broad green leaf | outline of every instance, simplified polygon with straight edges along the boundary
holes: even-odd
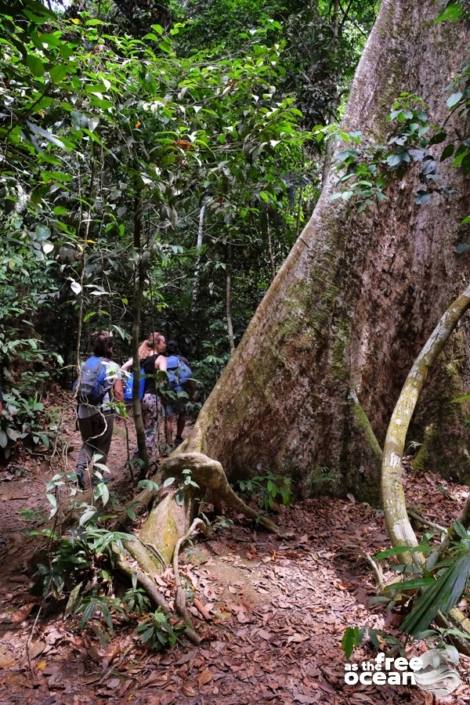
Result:
[[[435,20],[436,23],[446,22],[447,21],[452,22],[456,22],[461,20],[463,16],[463,8],[457,3],[455,2],[448,5],[438,16]]]
[[[50,71],[51,80],[55,83],[60,83],[65,77],[69,71],[69,66],[65,64],[58,64],[53,67]]]
[[[357,627],[348,627],[345,631],[342,638],[341,645],[346,658],[349,659],[352,654],[353,650],[362,643],[363,636],[364,634],[363,630]]]
[[[26,62],[31,71],[32,74],[37,77],[42,77],[45,72],[45,68],[43,62],[36,55],[28,53],[26,58]]]

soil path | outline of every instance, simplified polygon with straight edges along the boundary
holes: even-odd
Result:
[[[47,478],[68,464],[71,470],[80,444],[66,396],[59,407],[68,444],[56,453],[51,468],[46,458],[22,458],[0,472],[1,513],[0,648],[0,705],[125,705],[250,705],[279,704],[364,705],[432,704],[432,699],[413,687],[344,685],[344,658],[340,644],[346,626],[368,626],[393,632],[394,615],[387,621],[383,609],[369,606],[375,583],[365,556],[388,545],[380,512],[360,503],[323,498],[302,502],[289,509],[283,508],[277,520],[292,533],[286,540],[256,530],[241,517],[231,517],[236,523],[222,522],[184,553],[182,571],[193,585],[207,619],[193,606],[197,630],[205,637],[199,648],[183,642],[171,651],[154,654],[143,649],[126,626],[118,623],[113,636],[105,638],[102,630],[79,632],[73,619],[42,612],[33,630],[38,602],[29,592],[31,580],[26,570],[34,542],[26,532],[41,523],[40,513],[47,510],[44,488]],[[432,474],[410,477],[409,498],[417,510],[431,520],[446,524],[457,515],[468,489],[447,483]],[[117,426],[108,463],[117,487],[123,486],[126,439],[122,423]],[[448,703],[470,704],[467,682]],[[170,600],[173,593],[170,575],[164,575],[160,586]],[[374,660],[374,652],[365,648],[358,655],[359,660]],[[25,653],[29,638],[29,663]]]

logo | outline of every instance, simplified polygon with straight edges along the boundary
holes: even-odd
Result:
[[[459,655],[455,647],[448,646],[444,649],[432,649],[417,657],[407,658],[402,656],[396,657],[388,657],[382,651],[378,653],[374,660],[364,661],[357,663],[344,663],[344,681],[346,685],[401,685],[414,685],[439,697],[445,697],[458,688],[461,683],[460,676],[452,664],[457,664],[459,660]]]

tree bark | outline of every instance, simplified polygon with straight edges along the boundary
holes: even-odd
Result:
[[[169,564],[179,540],[188,533],[197,502],[206,492],[276,532],[278,528],[239,499],[228,483],[223,469],[231,477],[275,471],[292,476],[305,494],[326,491],[340,495],[350,491],[365,499],[377,499],[379,490],[380,449],[396,397],[416,356],[442,312],[463,285],[469,255],[460,256],[455,248],[459,221],[465,214],[465,183],[461,174],[442,163],[441,180],[453,187],[452,199],[439,192],[425,208],[416,204],[415,193],[419,185],[418,173],[412,167],[390,186],[386,203],[361,213],[350,203],[330,199],[338,188],[338,175],[331,169],[316,209],[257,310],[247,330],[201,412],[191,434],[162,465],[162,478],[175,477],[174,484],[151,510],[135,541],[127,547],[145,574],[152,575],[164,564]],[[464,25],[433,22],[446,0],[384,0],[357,71],[342,128],[347,131],[360,130],[368,142],[385,142],[389,130],[388,115],[393,101],[404,91],[418,94],[429,103],[430,123],[442,123],[447,116],[446,98],[452,79],[459,68],[466,41]],[[467,456],[459,446],[451,449],[454,464],[463,474],[469,470]],[[470,364],[461,360],[454,374],[457,387],[464,373],[470,377]],[[439,402],[440,387],[436,398],[431,397],[426,409],[426,423],[433,419],[433,403]],[[470,340],[468,322],[458,332],[467,347]],[[449,345],[443,370],[455,354],[455,346]],[[189,469],[198,489],[187,483]],[[461,421],[453,417],[451,422],[455,428]]]
[[[148,459],[145,440],[145,432],[142,411],[142,407],[139,397],[140,371],[140,363],[138,351],[141,333],[141,322],[143,293],[145,281],[145,269],[143,260],[142,243],[142,199],[140,186],[136,183],[136,193],[134,201],[134,227],[133,240],[134,248],[138,261],[135,279],[134,302],[134,318],[132,330],[133,364],[132,368],[133,374],[133,396],[132,401],[134,422],[135,426],[139,459],[142,463],[139,475],[144,476],[148,463]]]
[[[193,433],[180,450],[196,449],[220,461],[231,478],[273,470],[293,476],[304,494],[327,492],[341,495],[349,491],[368,500],[378,500],[379,465],[376,449],[355,421],[356,409],[351,400],[355,394],[380,445],[397,396],[415,357],[432,330],[441,312],[464,285],[470,254],[458,254],[459,223],[465,213],[466,183],[462,174],[445,162],[438,166],[442,186],[451,186],[453,194],[435,193],[429,205],[416,205],[415,197],[419,184],[418,170],[412,166],[388,187],[387,201],[361,214],[351,203],[330,199],[338,188],[336,172],[331,169],[315,211],[256,312],[244,336],[200,414]],[[366,142],[385,142],[391,126],[387,118],[393,102],[403,90],[419,95],[428,103],[430,124],[442,124],[449,113],[445,103],[461,63],[468,37],[464,23],[433,23],[446,1],[385,0],[357,70],[342,127],[346,131],[361,130]],[[438,415],[441,435],[453,438],[452,447],[436,444],[431,455],[432,466],[444,470],[452,457],[452,472],[462,478],[470,478],[470,461],[463,441],[465,429],[457,408],[447,419],[438,414],[441,401],[456,394],[470,374],[470,362],[458,353],[470,343],[468,320],[453,337],[433,376],[412,437],[418,441],[425,425]],[[453,115],[446,127],[459,127]],[[434,385],[441,375],[448,383]],[[433,147],[438,158],[443,145]]]
[[[226,315],[227,331],[230,353],[232,354],[235,348],[235,343],[232,316],[232,253],[231,246],[229,243],[227,247],[226,268],[226,301],[225,299],[226,307]]]

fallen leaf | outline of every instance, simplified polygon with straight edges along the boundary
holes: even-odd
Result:
[[[106,682],[105,684],[108,689],[114,689],[120,686],[121,682],[122,681],[118,678],[112,678]]]
[[[4,646],[0,644],[0,669],[7,669],[13,667],[16,663],[14,657],[8,652]]]
[[[47,645],[45,642],[39,640],[37,641],[33,641],[30,646],[29,650],[30,658],[34,659],[35,658],[41,654],[46,649]]]
[[[34,603],[29,603],[16,611],[16,612],[12,613],[10,617],[10,621],[15,624],[20,623],[25,620],[25,619],[30,613],[34,607]]]
[[[184,685],[182,688],[182,692],[188,697],[193,697],[197,695],[196,691],[192,686],[188,685]]]
[[[213,676],[212,672],[208,669],[204,669],[199,675],[198,678],[198,684],[200,688],[208,683],[212,680]]]
[[[297,633],[294,634],[289,636],[287,640],[287,643],[300,643],[305,641],[309,639],[309,635],[304,635]]]
[[[272,634],[272,633],[262,629],[260,629],[257,631],[257,635],[261,638],[267,641],[271,641],[273,635]]]

